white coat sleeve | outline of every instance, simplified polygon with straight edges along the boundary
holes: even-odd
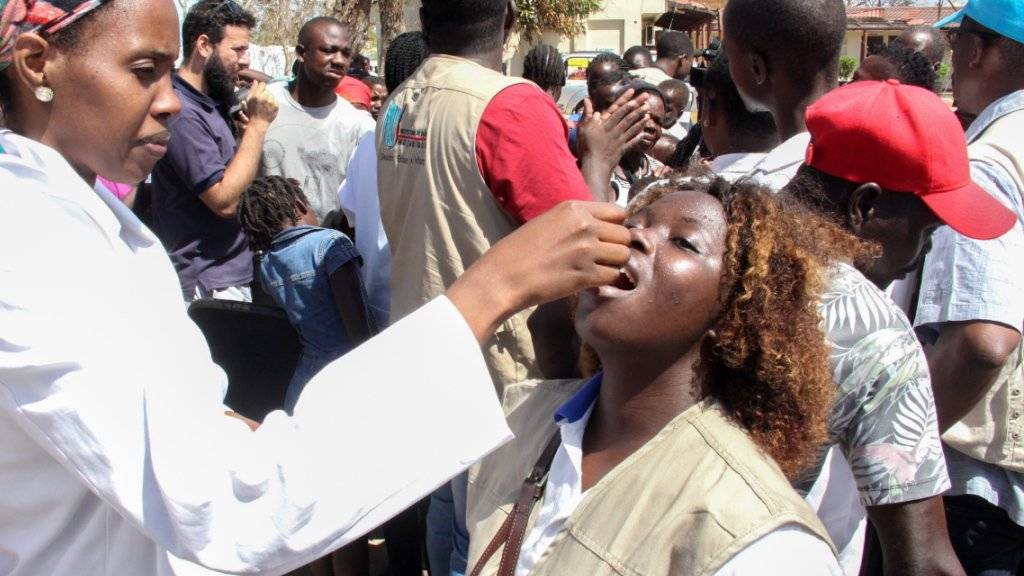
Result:
[[[132,295],[147,289],[95,258],[89,264],[94,277],[80,278],[81,286],[56,285],[60,275],[43,271],[47,263],[44,249],[43,261],[18,269],[26,260],[15,255],[0,265],[0,417],[11,419],[96,495],[174,556],[217,571],[244,574],[283,574],[347,543],[406,508],[511,438],[476,340],[458,311],[442,296],[327,368],[308,384],[293,417],[273,412],[256,433],[223,413],[224,375],[212,362],[205,342],[177,300],[177,309],[154,310],[134,305]],[[105,278],[125,295],[110,294]],[[74,277],[74,259],[66,259]],[[158,297],[153,309],[165,303]]]

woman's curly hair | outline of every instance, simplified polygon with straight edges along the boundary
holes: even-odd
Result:
[[[648,188],[629,206],[633,214],[664,196],[682,190],[696,190],[718,198],[724,209],[728,228],[720,289],[722,313],[702,350],[701,372],[704,377],[704,393],[717,399],[728,413],[748,431],[755,443],[771,455],[790,480],[811,464],[827,438],[827,421],[835,391],[829,360],[829,352],[817,307],[834,263],[855,261],[872,248],[796,200],[748,183],[731,184],[720,178],[695,177],[659,182]]]

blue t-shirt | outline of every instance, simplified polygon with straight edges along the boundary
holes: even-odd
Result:
[[[310,226],[297,226],[278,233],[272,240],[271,249],[260,258],[259,277],[264,289],[285,312],[298,333],[303,346],[303,352],[286,396],[286,409],[290,411],[302,388],[310,378],[329,363],[351,350],[353,345],[338,311],[330,284],[330,276],[343,265],[359,257],[351,240],[339,231]],[[360,282],[363,306],[368,299]],[[373,315],[367,310],[367,316],[373,321]]]
[[[230,125],[230,120],[218,103],[175,75],[172,80],[182,105],[181,113],[172,119],[169,125],[171,138],[166,155],[154,166],[152,211],[154,231],[165,246],[179,276],[185,298],[191,299],[198,285],[209,291],[248,284],[252,279],[252,256],[238,220],[220,218],[204,204],[199,196],[222,179],[227,166],[236,153],[237,143]]]

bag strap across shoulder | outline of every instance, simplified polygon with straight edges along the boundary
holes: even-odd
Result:
[[[518,498],[511,512],[501,526],[472,571],[469,576],[480,576],[484,567],[497,550],[504,546],[498,571],[498,576],[514,576],[530,516],[535,505],[543,497],[548,476],[553,459],[561,443],[560,435],[557,431],[549,441],[530,474],[524,481]]]

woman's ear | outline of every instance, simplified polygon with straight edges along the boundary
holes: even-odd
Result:
[[[11,71],[12,81],[23,86],[33,93],[39,88],[48,87],[46,76],[54,48],[48,42],[36,33],[26,33],[18,36],[15,40],[13,49]]]
[[[850,229],[855,235],[860,235],[859,233],[874,216],[876,203],[882,194],[882,190],[878,184],[872,182],[863,184],[854,190],[850,197],[846,214]]]

